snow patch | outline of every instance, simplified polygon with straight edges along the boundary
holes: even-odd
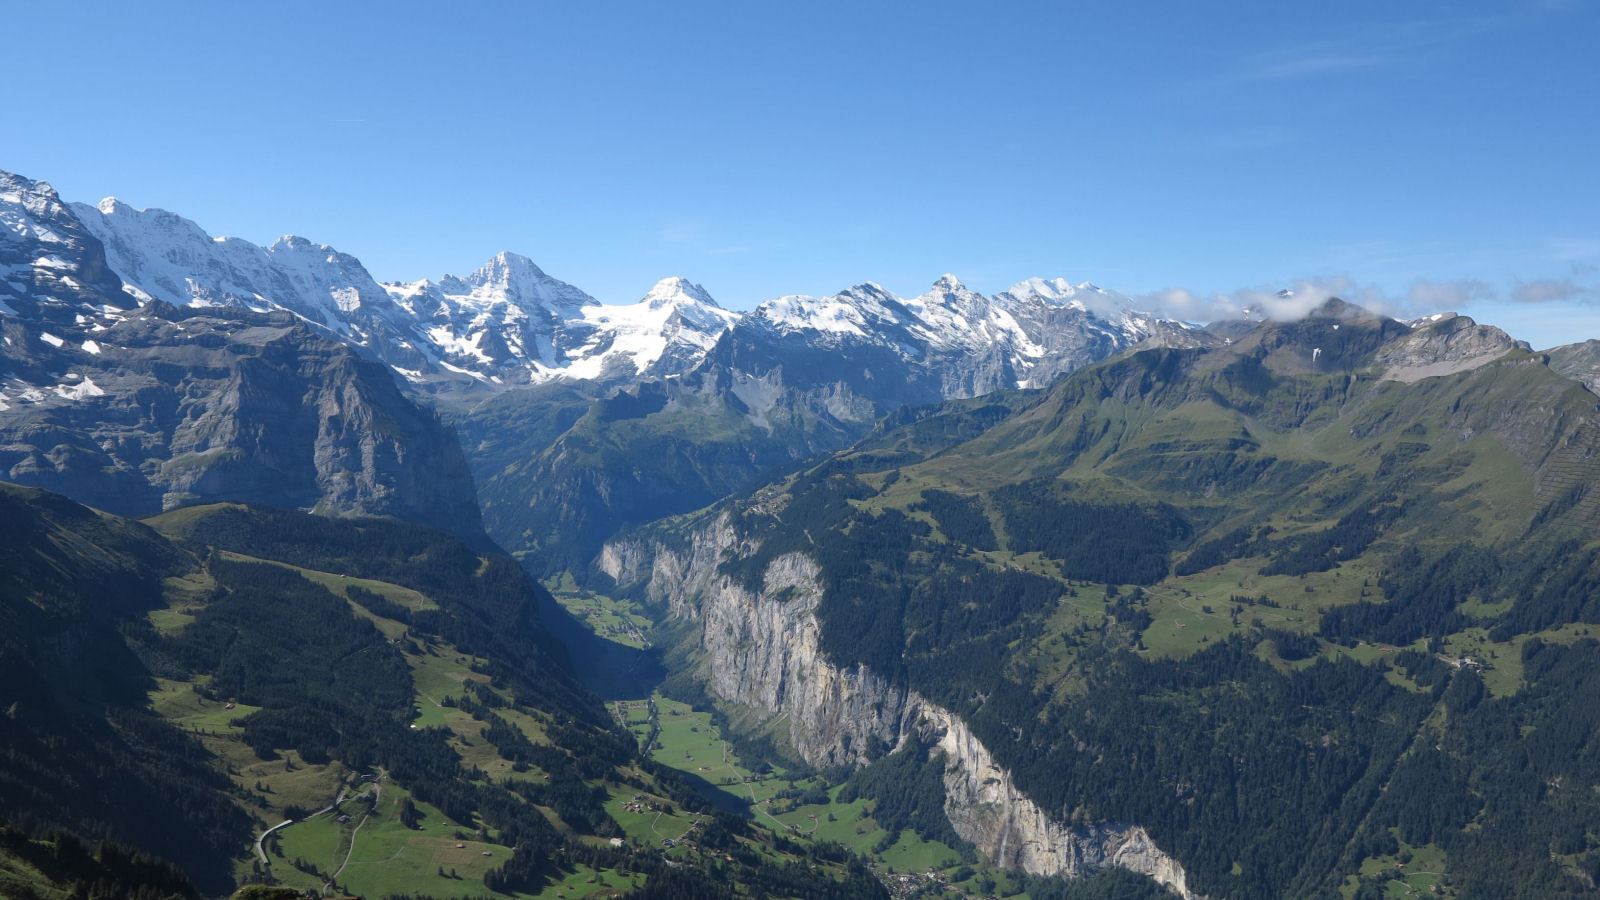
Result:
[[[441,360],[438,364],[447,370],[455,373],[469,376],[479,380],[486,380],[481,374],[456,366]]]
[[[40,339],[46,343],[58,348],[62,347],[65,342],[64,339],[48,332],[40,332]]]
[[[1414,319],[1406,323],[1410,328],[1415,329],[1457,317],[1457,314],[1453,312],[1439,312]]]
[[[457,337],[448,326],[437,326],[428,330],[427,334],[436,346],[450,355],[473,357],[484,363],[491,362],[490,358],[481,349],[475,336]]]
[[[88,376],[84,376],[75,384],[58,384],[55,388],[56,393],[64,399],[71,401],[82,401],[94,397],[103,396],[106,392],[99,387]],[[80,377],[73,373],[69,373],[66,377],[71,378]]]
[[[82,342],[81,347],[84,351],[94,355],[99,355],[101,352],[101,346],[94,340],[86,340]]]
[[[352,287],[337,287],[330,292],[336,306],[341,312],[350,313],[359,309],[361,302],[359,291]]]

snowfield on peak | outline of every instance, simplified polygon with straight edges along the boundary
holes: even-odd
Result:
[[[364,305],[380,309],[390,301],[356,258],[296,236],[284,236],[267,248],[239,238],[212,237],[190,219],[162,209],[136,209],[111,197],[94,206],[70,204],[79,221],[104,245],[108,265],[138,294],[181,306],[237,306],[255,309],[282,308],[346,337],[355,315]]]
[[[702,287],[679,277],[660,280],[637,304],[605,305],[579,289],[546,274],[524,256],[503,252],[466,278],[447,276],[438,280],[384,285],[394,302],[421,322],[449,362],[474,368],[473,361],[499,369],[514,370],[519,381],[540,381],[558,377],[586,379],[618,379],[678,373],[697,361],[739,317],[719,307]]]
[[[562,373],[568,377],[598,379],[621,366],[630,366],[641,374],[673,361],[696,363],[739,318],[738,314],[722,309],[700,286],[677,276],[660,280],[640,302],[629,305],[595,304],[581,308],[582,320],[593,328],[588,340],[573,354],[574,360]],[[680,370],[688,366],[672,366]]]
[[[903,299],[877,284],[866,283],[826,298],[796,295],[770,300],[757,307],[740,327],[765,329],[775,337],[812,342],[820,347],[874,346],[898,352],[908,363],[947,370],[945,394],[955,396],[988,389],[1042,386],[1065,372],[1146,340],[1186,343],[1199,327],[1131,310],[1128,298],[1086,283],[1075,286],[1063,279],[1030,279],[992,297],[968,289],[955,275],[945,274],[926,293]]]

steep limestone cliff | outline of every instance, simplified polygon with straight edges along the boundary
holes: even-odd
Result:
[[[1002,768],[961,719],[936,705],[921,701],[916,718],[925,738],[935,738],[935,748],[947,753],[945,812],[958,834],[973,843],[995,863],[1034,873],[1079,877],[1096,868],[1117,867],[1146,874],[1185,898],[1196,896],[1188,890],[1183,866],[1156,846],[1142,826],[1104,823],[1070,827],[1055,821],[1017,789],[1009,773]]]
[[[7,322],[20,337],[0,347],[0,367],[8,370],[0,384],[17,402],[0,401],[0,478],[52,490],[119,515],[142,516],[196,502],[231,500],[342,515],[390,516],[429,524],[481,542],[482,530],[472,483],[459,443],[437,416],[406,399],[387,371],[283,313],[265,314],[233,310],[183,310],[154,301],[128,315],[108,312],[81,325],[59,326],[51,341],[31,337],[28,322]]]
[[[783,735],[797,754],[811,765],[865,764],[873,748],[897,747],[913,739],[947,755],[945,812],[958,834],[995,863],[1035,873],[1079,877],[1096,868],[1119,867],[1151,876],[1183,898],[1192,898],[1182,866],[1156,846],[1141,826],[1125,823],[1098,823],[1074,827],[1055,821],[1017,788],[1011,777],[959,717],[913,692],[895,687],[863,665],[844,669],[827,660],[819,648],[820,623],[814,613],[823,593],[818,565],[798,551],[780,555],[767,566],[759,592],[717,571],[724,559],[753,550],[724,514],[695,530],[682,547],[671,548],[660,542],[621,541],[608,544],[599,559],[599,568],[620,584],[643,584],[652,598],[667,605],[676,618],[699,619],[700,676],[712,694],[729,703],[741,725]]]

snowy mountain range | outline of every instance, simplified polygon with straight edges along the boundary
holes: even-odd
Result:
[[[162,209],[136,209],[111,197],[95,205],[63,203],[48,184],[0,172],[0,242],[48,245],[52,238],[98,244],[104,269],[64,274],[54,293],[67,293],[88,274],[120,286],[126,308],[155,299],[185,308],[228,307],[289,312],[427,389],[498,388],[563,379],[624,383],[685,372],[696,366],[723,336],[736,330],[816,346],[868,346],[890,351],[912,365],[962,359],[983,374],[952,373],[943,395],[969,395],[998,387],[1039,386],[1065,371],[1152,337],[1181,342],[1192,326],[1132,311],[1127,297],[1091,285],[1033,278],[991,298],[972,291],[948,274],[918,297],[901,298],[873,283],[859,285],[831,297],[788,296],[768,301],[746,315],[722,309],[702,287],[682,278],[664,278],[634,304],[610,305],[546,273],[525,256],[501,252],[472,274],[405,283],[379,283],[356,258],[304,238],[286,235],[266,248],[239,238],[213,237],[192,221]],[[24,306],[40,294],[36,269],[51,270],[49,249],[32,256],[13,246],[15,259],[0,276],[0,304],[8,295]]]
[[[155,220],[165,241],[123,239],[111,251],[84,222],[104,223],[62,203],[46,185],[0,175],[0,479],[62,492],[112,513],[143,516],[186,503],[225,499],[347,514],[384,515],[427,523],[481,541],[481,519],[470,474],[455,432],[400,391],[391,371],[336,336],[363,319],[363,305],[388,305],[385,292],[352,297],[341,310],[334,295],[291,290],[307,268],[297,269],[244,242],[209,242],[187,258],[196,230],[167,213]],[[314,256],[290,240],[277,249],[293,260],[313,259],[360,272],[355,260]],[[193,291],[181,307],[154,297],[151,290],[175,293],[178,283]],[[144,277],[144,289],[110,267],[108,255]],[[183,263],[208,276],[174,283]],[[268,287],[298,311],[248,287],[252,282]],[[334,305],[321,309],[304,304],[323,295]],[[152,243],[172,252],[171,258],[151,251]]]

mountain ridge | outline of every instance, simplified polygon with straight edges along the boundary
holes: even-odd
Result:
[[[1109,340],[1121,347],[1167,331],[1193,330],[1173,320],[1132,312],[1129,298],[1086,284],[1074,286],[1062,279],[1029,279],[991,298],[971,292],[953,276],[943,276],[925,294],[903,299],[869,282],[827,298],[792,296],[766,301],[747,313],[724,311],[703,288],[679,276],[662,279],[635,304],[609,305],[546,273],[524,255],[502,251],[468,276],[447,275],[416,282],[379,283],[358,260],[327,245],[289,234],[264,247],[240,238],[210,236],[192,220],[159,208],[137,209],[113,197],[94,205],[62,202],[48,184],[6,174],[7,220],[20,222],[45,207],[100,241],[105,264],[89,266],[102,280],[102,293],[126,294],[139,303],[158,298],[177,306],[285,309],[385,363],[410,382],[429,390],[501,389],[563,377],[621,383],[682,373],[700,362],[720,335],[746,320],[768,321],[781,332],[823,335],[881,330],[898,336],[899,349],[909,358],[976,350],[1005,357],[1007,387],[1039,385],[1083,361],[1076,349],[1066,355],[1046,336],[1070,325],[1087,331],[1078,344]]]

